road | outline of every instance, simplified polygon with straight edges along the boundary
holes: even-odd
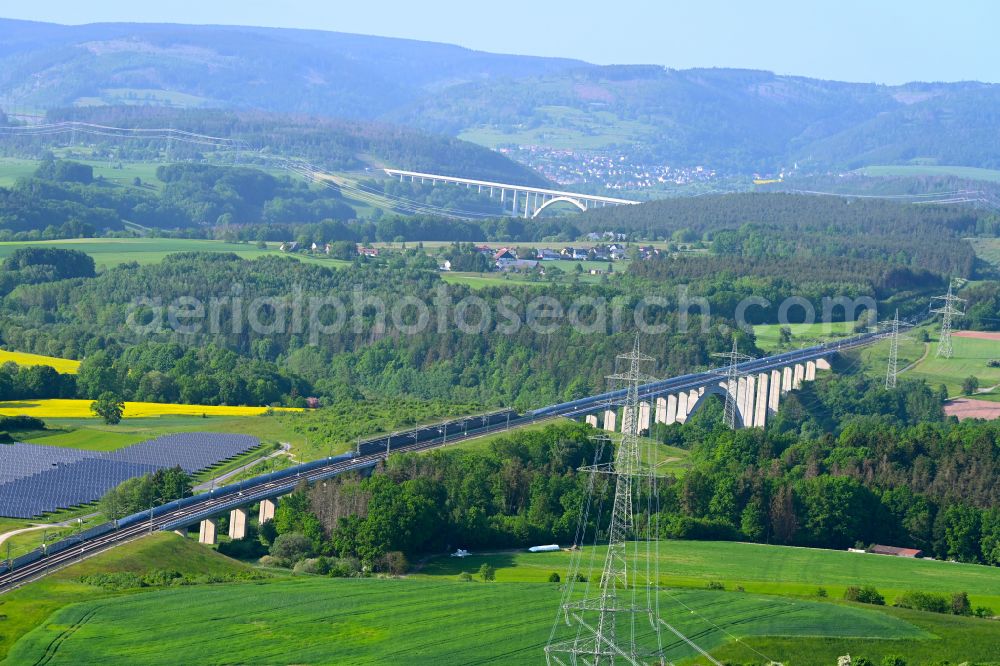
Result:
[[[284,455],[288,455],[291,448],[290,444],[286,442],[282,442],[279,449],[266,456],[255,459],[246,464],[219,476],[194,486],[193,490],[196,494],[210,491],[222,485],[228,480],[256,466],[266,460]]]
[[[79,560],[89,557],[153,531],[178,529],[237,508],[290,493],[303,481],[316,482],[353,470],[370,468],[386,457],[388,449],[397,452],[422,451],[452,444],[518,426],[564,417],[571,418],[593,412],[621,397],[623,391],[615,391],[537,410],[492,424],[469,428],[481,417],[471,417],[414,429],[414,444],[391,446],[393,439],[400,439],[406,433],[394,433],[366,442],[367,449],[377,451],[347,459],[329,459],[329,464],[311,463],[284,470],[285,476],[275,479],[270,475],[242,481],[238,487],[231,486],[200,495],[188,505],[86,540],[67,549],[0,575],[0,595]],[[843,340],[749,361],[739,365],[740,372],[762,372],[795,363],[823,358],[838,352],[871,344],[882,338],[885,334],[867,334]],[[639,397],[648,398],[665,393],[696,388],[718,378],[718,371],[707,371],[643,385]],[[441,437],[419,442],[420,433],[440,433]]]

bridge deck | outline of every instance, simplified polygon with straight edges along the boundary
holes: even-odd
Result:
[[[642,203],[638,201],[572,192],[489,181],[417,172],[387,168],[383,171],[390,176],[400,176],[427,179],[449,183],[479,186],[533,193],[556,197],[566,197],[586,201],[590,201],[622,205],[633,205]]]

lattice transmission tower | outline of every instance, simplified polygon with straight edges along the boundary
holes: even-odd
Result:
[[[966,314],[955,305],[967,301],[953,294],[951,281],[949,281],[948,293],[944,296],[936,297],[932,300],[940,300],[944,302],[940,308],[932,309],[931,312],[941,314],[942,318],[941,332],[936,357],[953,358],[952,332],[953,318]]]
[[[727,389],[725,398],[724,421],[731,429],[736,429],[737,425],[739,380],[742,375],[739,371],[739,364],[754,358],[738,352],[738,341],[734,338],[732,351],[725,353],[716,353],[712,356],[724,358],[730,361],[727,367],[720,371],[727,377]]]
[[[900,337],[900,329],[904,327],[910,327],[913,325],[899,319],[899,312],[897,308],[894,319],[886,324],[886,328],[890,331],[890,344],[885,385],[886,389],[896,388],[897,384],[898,370],[898,348]]]
[[[658,545],[655,525],[656,477],[649,458],[644,461],[640,447],[639,386],[655,379],[643,373],[643,367],[655,360],[641,353],[637,336],[633,351],[617,357],[620,367],[608,378],[612,385],[624,389],[621,438],[610,462],[602,462],[605,451],[611,447],[607,437],[598,438],[594,463],[580,469],[589,473],[588,490],[581,512],[574,552],[559,611],[545,651],[547,665],[566,665],[665,664],[662,627],[668,626],[660,620],[658,592]],[[588,531],[593,528],[595,547],[603,534],[602,518],[604,493],[597,481],[607,479],[606,492],[613,482],[613,500],[606,534],[608,546],[598,583],[590,580],[596,566],[597,548],[591,546],[589,562],[583,566],[583,545]],[[594,502],[599,505],[596,518],[590,520]]]

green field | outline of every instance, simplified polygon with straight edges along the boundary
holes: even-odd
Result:
[[[757,347],[765,351],[773,352],[818,344],[835,338],[850,336],[853,332],[855,322],[833,322],[829,323],[801,324],[787,324],[788,328],[792,330],[791,344],[783,348],[779,343],[780,330],[784,325],[777,324],[759,325],[754,325],[753,329],[756,339]]]
[[[996,341],[956,337],[952,337],[954,354],[952,358],[940,358],[936,356],[938,341],[938,330],[936,326],[924,326],[930,338],[930,343],[919,342],[917,337],[921,328],[902,334],[899,344],[899,362],[900,377],[922,379],[933,387],[945,385],[951,398],[961,396],[961,384],[969,375],[979,377],[981,389],[1000,384],[1000,368],[990,368],[987,361],[1000,357],[1000,345]],[[865,348],[859,352],[851,353],[850,357],[870,375],[885,376],[889,345],[889,340],[884,340]],[[974,398],[995,399],[996,392]]]
[[[513,132],[493,127],[482,127],[468,128],[459,133],[458,138],[491,148],[509,144],[526,145],[543,145],[558,149],[597,150],[633,142],[644,137],[656,134],[657,128],[643,122],[624,120],[607,111],[586,112],[566,106],[539,106],[535,112],[542,117],[537,127]]]
[[[1000,343],[994,340],[987,340],[953,337],[954,358],[937,358],[936,353],[936,342],[932,342],[930,352],[926,358],[903,376],[922,378],[933,384],[943,383],[948,387],[949,395],[954,397],[961,393],[961,383],[966,377],[975,376],[979,379],[982,389],[1000,384],[1000,368],[990,368],[987,364],[989,360],[1000,357]]]
[[[871,166],[858,169],[857,172],[867,176],[877,177],[896,176],[953,176],[961,178],[994,182],[1000,182],[1000,170],[994,170],[974,167],[938,165],[886,165],[884,166]]]
[[[255,583],[208,585],[115,593],[77,582],[79,576],[100,571],[146,572],[158,569],[226,574],[244,566],[173,534],[158,533],[55,573],[39,582],[0,597],[0,657],[12,663],[84,664],[106,662],[127,653],[130,664],[174,664],[184,654],[190,663],[397,663],[539,663],[560,601],[561,587],[544,581],[551,571],[565,573],[568,554],[509,552],[460,559],[438,558],[408,580],[376,579],[275,578]],[[791,666],[832,662],[846,652],[879,660],[886,654],[903,654],[913,664],[942,659],[986,661],[996,657],[995,647],[1000,641],[1000,622],[838,602],[843,585],[873,583],[891,600],[894,585],[936,591],[976,590],[973,603],[1000,598],[1000,570],[981,566],[919,561],[840,552],[734,543],[673,541],[662,543],[660,566],[665,587],[659,594],[661,617],[721,659],[757,663],[765,656]],[[475,571],[483,560],[498,566],[498,583],[460,582],[454,578],[459,571]],[[678,664],[704,664],[685,644],[667,634],[668,658]],[[726,591],[705,590],[708,580],[724,582]],[[819,585],[829,588],[829,600],[814,597]]]
[[[190,540],[184,540],[172,533],[157,533],[140,540],[124,545],[51,574],[42,580],[25,587],[0,596],[0,659],[7,657],[10,649],[20,637],[43,622],[52,613],[70,603],[111,596],[100,588],[78,582],[80,576],[109,571],[143,573],[155,570],[164,570],[198,574],[224,574],[246,570],[247,566],[223,556]],[[4,663],[18,663],[15,659]]]
[[[2,157],[0,160],[0,187],[9,187],[15,183],[19,178],[32,176],[38,166],[38,161],[21,159],[16,158]]]
[[[890,603],[901,592],[916,589],[938,592],[968,591],[974,604],[1000,609],[1000,568],[926,560],[914,560],[818,549],[729,542],[677,541],[660,542],[659,559],[662,584],[677,587],[702,588],[710,581],[721,581],[730,590],[742,585],[747,592],[793,596],[814,596],[818,586],[826,587],[833,598],[840,598],[845,588],[851,585],[874,584]],[[476,571],[483,562],[488,562],[497,568],[497,580],[503,582],[539,582],[547,580],[549,573],[567,571],[571,554],[567,551],[552,553],[529,553],[525,551],[506,551],[493,554],[476,554],[464,559],[445,557],[430,560],[420,571],[420,576],[435,579],[452,577],[463,571]],[[603,563],[604,547],[598,547],[596,562]]]
[[[229,243],[221,241],[192,239],[152,239],[146,238],[96,239],[75,239],[52,241],[0,242],[0,260],[22,247],[41,246],[49,248],[76,249],[84,252],[93,257],[97,266],[107,268],[134,261],[143,264],[157,264],[168,255],[180,252],[232,252],[248,260],[267,255],[290,256],[302,261],[330,267],[346,266],[350,263],[318,255],[300,254],[288,255],[280,252],[276,243],[269,243],[267,249],[260,249],[255,244]]]
[[[460,663],[539,664],[559,602],[559,586],[540,584],[497,584],[384,580],[305,580],[253,585],[233,585],[162,591],[106,601],[83,602],[59,611],[16,644],[9,657],[14,663],[30,663],[47,654],[53,663],[75,664],[96,662],[111,655],[129,655],[129,664],[170,664],[197,644],[199,663],[394,663],[400,661],[422,664]],[[713,648],[729,641],[723,630],[740,635],[857,637],[887,639],[926,639],[930,636],[915,626],[888,615],[861,608],[720,592],[686,590],[661,592],[662,611],[683,634],[696,635],[702,647]],[[666,641],[670,660],[683,660],[696,655],[691,648],[675,639]]]
[[[975,252],[978,257],[994,266],[995,268],[1000,269],[1000,238],[971,238],[967,240],[971,243]]]

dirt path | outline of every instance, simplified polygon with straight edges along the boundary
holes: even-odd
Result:
[[[923,354],[920,358],[897,372],[897,375],[904,373],[919,365],[921,363],[927,358],[931,347],[930,343],[924,342],[924,350]]]
[[[39,525],[15,530],[0,534],[0,546],[8,539],[19,534],[55,527],[52,525]]]

